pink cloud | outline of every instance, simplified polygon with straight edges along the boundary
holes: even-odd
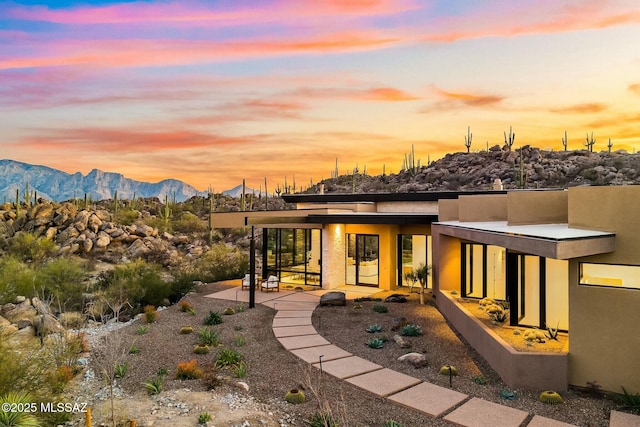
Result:
[[[628,86],[628,90],[633,93],[637,95],[640,95],[640,83],[635,83],[637,84],[631,84]]]
[[[258,39],[220,42],[210,41],[166,40],[112,40],[43,42],[37,47],[41,53],[31,56],[0,59],[0,69],[80,65],[96,67],[129,67],[190,64],[197,63],[212,63],[252,57],[264,57],[287,54],[322,53],[358,51],[371,49],[394,44],[398,39],[372,33],[354,32],[313,35],[307,38],[277,39]]]
[[[479,94],[464,92],[454,92],[446,91],[440,88],[434,87],[435,92],[441,97],[455,104],[460,104],[473,107],[477,107],[488,106],[498,104],[504,100],[504,97],[496,95]]]
[[[240,7],[234,9],[217,6],[210,2],[201,1],[156,3],[137,2],[95,7],[81,6],[68,9],[50,9],[44,6],[13,7],[6,10],[6,15],[15,19],[31,21],[44,21],[62,24],[76,24],[155,23],[172,23],[177,25],[187,23],[191,25],[198,22],[221,25],[242,25],[273,22],[273,17],[277,16],[279,21],[297,22],[301,19],[315,19],[322,17],[339,15],[372,16],[394,14],[419,8],[418,2],[407,0],[279,0],[281,1],[260,2],[256,5]]]

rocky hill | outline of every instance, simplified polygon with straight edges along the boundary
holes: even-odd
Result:
[[[586,150],[560,151],[550,151],[528,146],[523,147],[512,151],[504,147],[494,146],[487,151],[449,154],[427,166],[407,168],[397,174],[371,176],[358,173],[325,180],[311,188],[307,192],[319,192],[319,184],[324,184],[324,193],[337,192],[345,193],[354,192],[403,192],[490,189],[496,179],[500,179],[504,189],[525,188],[563,188],[582,185],[628,185],[640,183],[640,154],[630,154],[623,151],[610,152],[590,152]]]
[[[86,175],[79,173],[71,174],[45,166],[28,164],[11,160],[0,160],[0,192],[3,196],[5,201],[14,201],[17,189],[23,199],[25,188],[37,192],[37,196],[54,201],[64,201],[76,198],[84,198],[84,195],[93,200],[112,199],[116,191],[120,199],[129,199],[141,197],[146,198],[156,197],[162,199],[167,195],[177,201],[183,201],[193,196],[206,194],[179,180],[169,179],[155,183],[143,182],[130,179],[118,173],[106,172],[94,169]]]

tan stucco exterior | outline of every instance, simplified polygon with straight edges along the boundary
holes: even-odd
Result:
[[[621,385],[630,390],[640,391],[640,334],[637,329],[640,322],[640,289],[630,289],[579,285],[579,262],[633,265],[640,265],[640,223],[637,216],[640,211],[640,186],[615,187],[569,188],[569,222],[570,226],[616,232],[616,250],[610,253],[575,259],[570,262],[570,285],[569,289],[570,309],[570,383],[580,385],[595,381],[605,389],[621,393]]]
[[[434,268],[436,300],[440,305],[443,300],[441,292],[449,302],[450,290],[460,290],[460,241],[484,242],[555,259],[568,259],[569,348],[568,355],[567,383],[586,387],[588,382],[596,382],[605,390],[620,392],[622,385],[629,390],[640,390],[640,342],[637,327],[640,317],[640,289],[579,285],[579,266],[581,262],[627,265],[640,265],[640,222],[636,219],[640,208],[640,186],[619,187],[589,187],[571,188],[567,191],[515,191],[507,194],[506,216],[500,219],[499,209],[487,204],[488,196],[483,196],[476,203],[470,200],[473,196],[460,197],[458,220],[471,222],[506,220],[509,225],[566,223],[571,228],[615,233],[615,237],[537,242],[529,237],[516,234],[486,232],[470,229],[433,225]],[[506,353],[498,347],[477,339],[477,332],[468,340],[493,364],[501,366]],[[457,328],[468,328],[458,310],[447,304],[442,309]],[[507,382],[518,383],[507,370],[502,374]],[[556,375],[563,371],[559,361],[554,371]],[[447,211],[446,218],[455,218],[455,214]],[[534,378],[530,378],[530,384],[540,383]],[[539,372],[543,372],[545,366],[541,363]]]
[[[568,219],[568,191],[515,191],[509,192],[507,196],[508,202],[508,224],[513,225],[567,223]]]
[[[485,195],[459,196],[459,211],[458,216],[460,221],[468,222],[479,221],[501,221],[507,219],[507,195],[499,194],[501,195]]]

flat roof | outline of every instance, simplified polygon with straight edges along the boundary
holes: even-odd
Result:
[[[490,232],[532,237],[553,240],[568,240],[614,236],[615,233],[583,229],[571,228],[566,224],[542,224],[520,225],[510,225],[505,221],[477,222],[443,221],[436,224]]]
[[[432,232],[456,237],[464,241],[500,246],[508,249],[539,256],[556,259],[570,259],[599,254],[608,253],[615,251],[615,233],[593,230],[572,228],[567,224],[508,225],[507,221],[480,222],[442,221],[433,223]]]
[[[475,191],[443,191],[421,192],[389,193],[336,193],[314,194],[282,194],[281,197],[288,203],[337,203],[360,202],[419,201],[437,201],[441,199],[455,199],[462,195],[499,194],[506,194],[508,190],[477,190]]]

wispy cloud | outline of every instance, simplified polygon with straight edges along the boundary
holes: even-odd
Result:
[[[608,105],[601,103],[584,103],[582,104],[577,104],[561,107],[555,108],[551,108],[549,111],[553,113],[568,114],[588,114],[601,112],[607,109]]]
[[[433,87],[434,92],[441,98],[445,100],[445,105],[448,105],[452,107],[463,105],[469,107],[483,107],[492,106],[500,103],[504,100],[503,96],[488,94],[465,92],[454,92],[441,89],[437,87]]]
[[[628,86],[628,90],[633,93],[637,95],[640,95],[640,83],[635,83],[637,84],[631,84]]]

